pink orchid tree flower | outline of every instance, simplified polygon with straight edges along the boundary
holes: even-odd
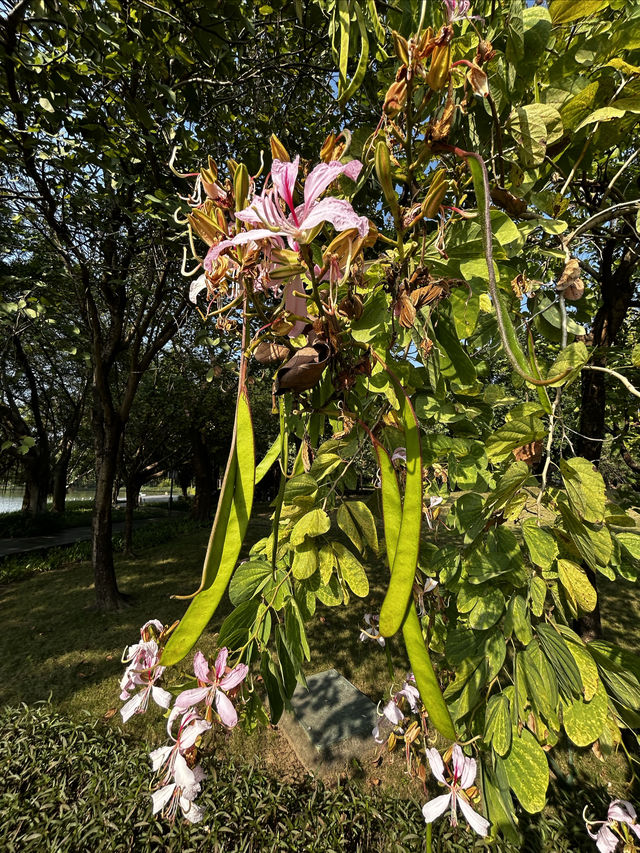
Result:
[[[221,722],[229,728],[233,728],[237,723],[237,713],[232,703],[226,694],[241,684],[248,672],[248,666],[244,664],[237,665],[225,675],[226,664],[228,656],[228,648],[222,648],[217,657],[212,671],[205,657],[201,652],[197,652],[194,658],[194,671],[198,681],[199,687],[181,692],[176,699],[175,708],[183,712],[192,706],[204,701],[207,707],[207,719],[211,718],[214,703]]]
[[[369,225],[367,217],[357,215],[348,201],[331,197],[318,200],[333,181],[343,174],[356,181],[363,165],[355,159],[344,165],[338,161],[318,164],[306,178],[304,190],[304,202],[296,207],[293,197],[299,169],[299,156],[292,162],[274,160],[271,171],[271,188],[263,190],[262,195],[254,197],[250,205],[235,215],[238,220],[255,227],[239,234],[228,240],[223,240],[210,248],[204,261],[205,269],[210,268],[219,255],[227,248],[263,240],[273,241],[277,238],[286,238],[291,248],[295,249],[312,241],[316,234],[317,227],[328,221],[339,232],[355,228],[361,237],[367,236]]]
[[[370,613],[366,613],[364,619],[366,627],[361,629],[359,637],[360,642],[364,642],[368,639],[377,642],[381,647],[385,647],[385,638],[380,635],[379,630],[379,615]]]
[[[457,806],[459,805],[464,817],[473,830],[481,836],[487,836],[490,823],[472,808],[469,797],[466,790],[474,784],[477,768],[476,761],[464,755],[460,746],[456,744],[452,751],[452,777],[450,782],[445,779],[445,769],[443,761],[438,751],[434,747],[426,751],[432,773],[437,780],[449,788],[449,793],[432,799],[424,805],[422,811],[426,823],[431,823],[445,812],[450,806],[451,810],[451,826],[457,826]]]
[[[469,0],[444,0],[446,10],[447,24],[451,25],[453,23],[467,19],[479,19],[479,16],[470,16],[469,13],[471,4]]]
[[[640,839],[640,826],[637,822],[637,816],[635,808],[630,802],[623,800],[615,800],[609,805],[607,821],[588,821],[584,815],[587,831],[591,838],[596,841],[596,845],[600,853],[615,853],[619,843],[625,839],[612,830],[620,831],[622,825],[629,826],[632,832]],[[594,833],[591,827],[601,824],[600,829]]]
[[[404,704],[403,700],[406,700],[412,713],[417,713],[420,708],[420,694],[415,684],[415,680],[412,673],[408,673],[405,681],[401,689],[394,694],[391,699],[383,708],[381,724],[386,719],[395,727],[399,727],[406,717],[400,706]],[[380,723],[374,729],[372,733],[376,742],[381,743],[385,741],[380,732]]]
[[[160,706],[165,709],[169,708],[171,701],[171,694],[156,684],[164,672],[164,667],[159,665],[160,650],[156,640],[147,640],[128,648],[128,657],[123,662],[131,661],[120,682],[121,692],[120,699],[128,702],[120,709],[124,723],[133,715],[146,712],[150,697]],[[140,686],[144,688],[131,697],[131,693]]]

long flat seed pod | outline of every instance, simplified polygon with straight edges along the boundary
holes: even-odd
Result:
[[[396,633],[401,627],[412,591],[419,550],[422,513],[422,464],[419,431],[419,426],[411,403],[400,383],[387,367],[388,373],[400,402],[402,423],[404,427],[406,455],[406,482],[400,530],[389,586],[382,605],[380,616],[380,632],[382,636],[389,637]]]
[[[235,451],[236,467],[235,487],[227,522],[222,550],[218,564],[209,563],[206,567],[204,586],[192,601],[187,611],[168,641],[161,658],[162,666],[174,665],[190,651],[211,619],[227,587],[239,556],[252,508],[255,480],[255,448],[250,408],[246,388],[239,391],[236,416],[236,436]]]
[[[402,628],[403,637],[409,660],[421,698],[432,723],[444,737],[455,740],[456,732],[448,709],[440,689],[424,640],[420,624],[412,602],[408,606]],[[387,451],[373,438],[374,447],[380,470],[384,530],[389,566],[393,564],[400,534],[402,509],[399,488],[394,468]]]
[[[369,55],[369,40],[366,22],[358,2],[355,2],[355,8],[356,16],[359,28],[361,43],[361,51],[357,67],[353,77],[342,93],[339,97],[340,106],[343,108],[348,101],[358,90],[362,84],[366,75]]]
[[[278,458],[280,456],[281,444],[281,438],[279,434],[261,461],[256,468],[255,473],[255,485],[257,485],[263,478]]]

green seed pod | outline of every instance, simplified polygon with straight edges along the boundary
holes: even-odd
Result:
[[[235,206],[236,212],[245,208],[250,184],[248,171],[245,164],[241,163],[236,167],[234,174],[234,186]]]
[[[391,170],[390,153],[386,141],[381,139],[377,142],[375,150],[375,168],[377,176],[383,190],[384,195],[395,220],[399,214],[398,202],[398,197],[393,185]]]

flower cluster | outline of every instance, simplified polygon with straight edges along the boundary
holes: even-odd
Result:
[[[405,714],[402,709],[408,707],[411,713],[418,713],[420,709],[420,695],[415,683],[415,679],[412,673],[409,671],[401,689],[392,695],[391,699],[387,702],[382,711],[380,723],[374,728],[372,734],[377,743],[383,743],[385,739],[381,735],[380,727],[385,718],[395,727],[399,727],[405,718]],[[404,733],[400,728],[400,734]]]
[[[198,651],[194,658],[194,672],[197,686],[180,692],[168,717],[167,730],[172,743],[158,748],[150,754],[152,769],[160,774],[158,785],[152,795],[153,813],[161,813],[173,821],[179,808],[187,820],[194,823],[202,820],[203,812],[194,802],[206,775],[197,762],[198,751],[202,735],[213,727],[214,709],[220,722],[229,729],[237,724],[238,716],[231,700],[237,693],[248,672],[247,664],[238,664],[232,669],[227,666],[228,648],[221,648],[212,669],[203,653]],[[170,632],[157,620],[151,620],[142,627],[140,642],[126,649],[123,661],[128,665],[120,684],[122,700],[127,700],[121,711],[124,723],[133,715],[146,712],[150,697],[165,710],[171,705],[172,694],[155,684],[165,671],[160,662],[163,644]],[[204,702],[204,718],[194,707]],[[176,737],[173,733],[177,718],[181,718]],[[141,690],[130,696],[141,685]]]
[[[640,840],[640,826],[637,821],[636,810],[630,802],[623,800],[613,800],[609,807],[606,821],[590,821],[585,818],[587,832],[595,842],[600,853],[615,853],[621,840],[625,844],[624,851],[637,849],[629,833],[629,828]],[[591,831],[593,826],[600,825],[600,829],[596,832]]]
[[[385,647],[385,638],[380,635],[379,628],[379,615],[370,613],[366,613],[364,617],[365,625],[361,630],[359,637],[360,642],[364,642],[368,639],[378,643],[381,647]]]

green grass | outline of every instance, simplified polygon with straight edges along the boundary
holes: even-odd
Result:
[[[145,842],[131,849],[205,849],[200,828],[184,848],[182,835],[176,835],[175,847],[162,847],[152,836],[163,837],[160,825],[150,819],[147,795],[149,780],[144,752],[166,740],[160,709],[130,721],[123,730],[119,717],[118,682],[124,668],[119,659],[125,646],[137,640],[140,624],[152,617],[170,623],[182,615],[187,603],[171,599],[170,594],[191,592],[197,587],[209,531],[194,526],[187,534],[137,553],[135,557],[117,557],[117,572],[120,588],[131,596],[131,606],[114,614],[95,611],[91,565],[86,561],[62,566],[51,572],[0,588],[0,702],[10,706],[50,699],[52,709],[73,720],[106,721],[92,731],[108,745],[124,737],[138,757],[139,774],[135,797],[126,786],[110,798],[114,816],[94,820],[119,823],[131,809],[130,822],[143,825]],[[376,644],[359,642],[358,636],[364,613],[380,606],[386,577],[380,564],[370,571],[371,593],[366,602],[354,598],[348,608],[319,607],[308,633],[313,658],[308,673],[334,666],[375,701],[385,698],[388,682],[384,653]],[[629,798],[628,771],[622,758],[614,754],[602,765],[589,750],[575,750],[575,787],[565,790],[551,785],[550,804],[543,817],[523,818],[522,830],[531,836],[531,852],[581,850],[584,827],[579,813],[588,802],[600,812],[608,795]],[[260,728],[249,734],[237,727],[232,733],[217,736],[214,753],[221,763],[240,768],[240,790],[250,767],[264,786],[284,782],[300,790],[299,808],[310,795],[308,778],[283,737],[273,728]],[[427,799],[420,783],[405,776],[402,753],[398,750],[390,755],[381,750],[381,764],[367,763],[355,772],[359,779],[348,788],[379,811],[377,789],[404,802],[402,813],[413,827],[422,827],[419,805]],[[602,609],[606,638],[634,649],[640,603],[637,587],[619,583],[603,586]],[[471,849],[469,837],[463,833],[454,838],[446,821],[438,822],[444,851]],[[253,519],[248,538],[253,542],[268,531],[268,518],[264,512]],[[391,645],[392,656],[398,680],[403,677],[407,664],[398,642]],[[367,850],[346,837],[316,849]],[[198,646],[207,654],[215,653],[215,634],[207,631]],[[422,842],[416,834],[410,844],[374,849],[423,850]],[[0,849],[86,849],[81,847],[37,847],[12,846],[0,838]],[[231,608],[226,599],[216,615],[214,631]],[[283,847],[212,847],[206,849],[294,849]],[[376,830],[369,828],[363,837],[377,839]],[[217,792],[210,792],[218,806],[225,811]],[[398,829],[387,817],[389,832]],[[556,750],[566,767],[566,753]],[[128,764],[124,776],[134,776]],[[35,794],[24,802],[39,802]],[[347,767],[342,780],[353,774]],[[243,799],[236,791],[233,802]],[[78,821],[87,819],[73,811]],[[439,794],[432,785],[429,795]]]

